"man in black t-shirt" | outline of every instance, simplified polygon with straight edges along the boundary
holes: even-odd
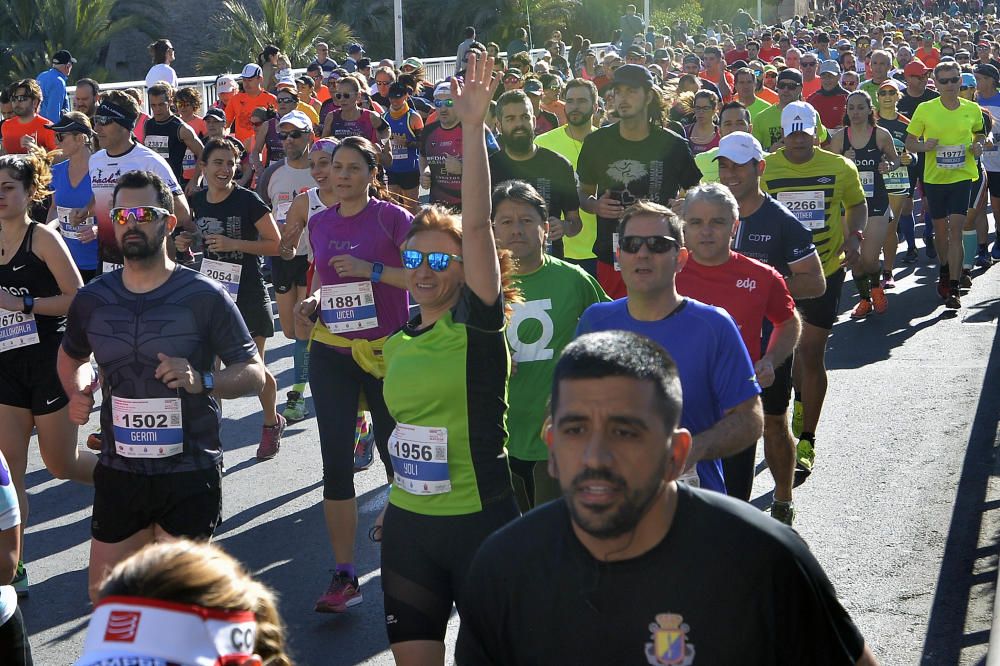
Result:
[[[615,70],[613,77],[615,111],[620,120],[617,124],[600,128],[585,138],[577,164],[580,186],[580,205],[584,210],[597,216],[597,239],[593,248],[597,259],[598,279],[608,295],[616,299],[626,296],[625,284],[614,265],[616,227],[626,207],[641,199],[666,205],[684,189],[698,185],[702,175],[695,163],[687,140],[671,131],[662,128],[666,115],[663,99],[648,69],[639,65],[626,65]]]
[[[582,221],[579,215],[576,175],[571,164],[565,157],[548,149],[535,146],[535,120],[531,102],[521,89],[505,92],[499,99],[497,106],[497,118],[501,136],[502,150],[490,156],[490,174],[493,187],[507,180],[520,180],[531,184],[546,201],[549,217],[549,240],[552,244],[549,253],[559,258],[563,257],[563,245],[561,240],[564,235],[575,236],[582,230]]]
[[[689,431],[679,428],[681,387],[676,364],[664,349],[644,336],[620,330],[583,335],[565,348],[555,370],[546,440],[550,446],[549,473],[558,478],[564,497],[543,506],[498,531],[481,546],[467,575],[456,656],[458,666],[493,664],[695,664],[732,664],[852,664],[871,666],[877,663],[809,548],[793,530],[763,516],[753,507],[722,495],[675,483],[685,466],[692,439]]]

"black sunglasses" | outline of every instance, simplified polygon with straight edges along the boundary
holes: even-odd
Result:
[[[961,81],[961,76],[953,76],[955,77],[937,79],[937,84],[952,84],[957,83]]]
[[[339,93],[334,93],[333,97],[336,99],[350,99],[354,97],[356,93],[341,93],[337,92]]]
[[[280,140],[283,141],[290,138],[293,139],[298,139],[307,134],[312,133],[307,130],[295,129],[290,132],[278,132],[277,135]]]
[[[680,246],[679,242],[672,237],[663,235],[647,236],[633,236],[632,235],[622,237],[619,242],[619,246],[620,250],[629,254],[635,254],[645,245],[652,253],[659,254],[665,253]]]

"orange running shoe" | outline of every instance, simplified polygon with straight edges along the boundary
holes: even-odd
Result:
[[[888,301],[883,287],[873,287],[871,290],[872,304],[876,313],[881,314],[885,313],[888,308]]]
[[[852,319],[859,319],[867,317],[872,312],[873,308],[872,302],[866,299],[862,299],[854,311],[850,315]]]

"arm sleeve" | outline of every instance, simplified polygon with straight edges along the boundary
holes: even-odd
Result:
[[[714,327],[716,335],[716,351],[711,372],[713,391],[722,410],[729,410],[760,393],[760,388],[756,380],[755,371],[748,352],[737,327],[730,315],[720,308],[715,309],[721,316]]]
[[[66,326],[61,345],[66,354],[72,358],[80,360],[89,358],[92,351],[90,343],[86,333],[90,313],[92,309],[92,299],[88,294],[78,292],[76,296],[71,302],[67,315]]]
[[[405,237],[409,232],[412,225],[413,215],[407,210],[400,208],[396,208],[394,218],[392,222],[392,239],[397,249],[401,247],[405,241]]]
[[[562,157],[557,155],[559,164],[558,171],[558,176],[554,185],[554,189],[558,194],[559,203],[562,213],[574,211],[578,211],[580,207],[577,189],[577,179],[576,174],[568,160]]]
[[[595,135],[588,135],[583,142],[577,162],[577,172],[580,182],[592,185],[598,185],[600,181],[600,177],[597,172],[597,166],[595,158],[592,154],[595,150],[595,146],[592,137]],[[600,197],[600,191],[596,195]]]
[[[809,256],[816,252],[816,248],[812,238],[812,233],[779,202],[775,201],[777,205],[782,208],[781,225],[782,241],[782,247],[786,263],[791,264]]]
[[[463,285],[459,301],[454,308],[453,321],[485,331],[500,331],[505,324],[504,301],[502,292],[493,304],[484,303],[468,286]]]
[[[486,140],[487,150],[489,154],[499,152],[500,148],[492,132],[488,128],[486,131]]]
[[[225,112],[227,127],[232,127],[233,123],[237,120],[238,111],[238,107],[240,104],[240,100],[238,95],[234,95],[226,105],[225,108]]]
[[[178,182],[172,170],[168,164],[163,158],[156,155],[151,164],[152,168],[151,170],[162,178],[170,192],[174,195],[182,195],[183,191]]]
[[[677,165],[678,171],[677,181],[682,188],[688,189],[698,185],[702,177],[702,173],[698,167],[690,150],[690,144],[684,141],[682,145],[676,152],[678,161]],[[671,163],[668,158],[667,164]]]

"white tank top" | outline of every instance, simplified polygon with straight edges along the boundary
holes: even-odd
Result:
[[[313,263],[313,253],[309,238],[308,225],[314,215],[328,208],[322,201],[319,195],[318,188],[314,187],[307,192],[309,203],[309,209],[307,215],[306,228],[302,235],[306,243],[307,253],[309,261]]]

